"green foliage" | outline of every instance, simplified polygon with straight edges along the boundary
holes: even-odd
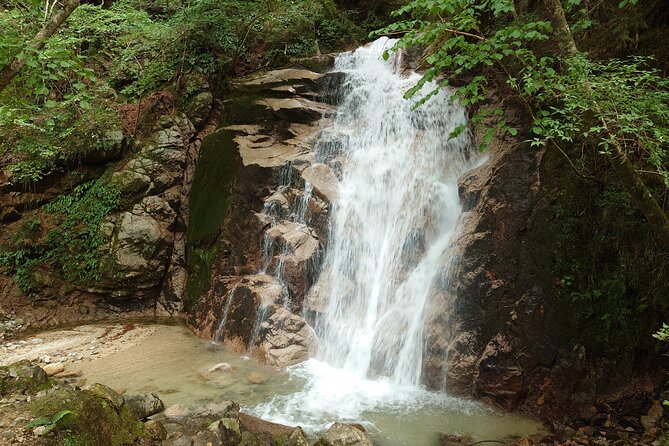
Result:
[[[449,83],[445,80],[436,85],[431,83],[445,72],[455,76],[468,78],[468,82],[456,90],[454,97],[464,106],[479,104],[485,97],[486,87],[491,77],[501,74],[517,97],[523,102],[534,119],[532,143],[538,146],[550,143],[579,143],[597,146],[601,154],[610,155],[609,149],[614,139],[661,177],[669,188],[667,171],[669,131],[669,81],[657,71],[649,68],[651,60],[638,57],[624,60],[592,61],[582,54],[568,60],[542,56],[539,43],[548,40],[552,31],[550,22],[538,20],[531,16],[519,16],[511,0],[414,0],[393,13],[398,21],[372,34],[404,33],[392,50],[420,45],[427,48],[429,55],[425,58],[428,68],[416,85],[406,92],[405,97],[412,97],[429,84],[431,91],[418,102],[417,107]],[[588,10],[581,7],[581,0],[568,0],[565,6],[575,17],[574,30],[585,29],[592,25],[588,18]],[[517,132],[499,118],[495,126],[513,135]],[[481,144],[484,150],[493,136],[489,128]],[[597,104],[600,116],[592,120],[593,104]],[[481,116],[474,116],[473,123],[490,123]],[[619,6],[635,5],[637,1],[622,1]]]
[[[220,80],[243,66],[253,70],[290,57],[301,57],[315,54],[317,40],[329,50],[356,35],[357,28],[328,1],[323,2],[278,0],[225,1],[203,0],[189,2],[163,16],[151,16],[134,2],[126,0],[114,3],[110,8],[86,4],[76,12],[73,18],[72,31],[86,38],[87,53],[104,55],[111,63],[110,81],[121,94],[133,98],[140,98],[158,89],[184,72],[198,72]]]
[[[395,17],[410,16],[373,33],[377,35],[400,32],[404,34],[390,51],[416,46],[427,47],[429,54],[424,61],[429,65],[418,83],[405,93],[405,98],[411,98],[428,85],[431,90],[416,103],[417,108],[443,88],[448,86],[448,80],[432,83],[446,72],[455,77],[468,76],[469,82],[456,89],[454,97],[463,106],[475,105],[484,100],[488,82],[485,72],[495,66],[507,70],[503,62],[510,60],[526,65],[533,64],[536,58],[529,48],[530,43],[548,40],[551,29],[550,22],[513,20],[507,18],[514,10],[512,0],[475,1],[465,0],[415,0],[392,13]],[[496,27],[487,29],[483,21],[491,14],[495,19]],[[496,127],[514,134],[517,130],[509,128],[505,122],[499,120]],[[480,150],[485,150],[493,136],[489,131],[480,146]],[[474,116],[473,122],[484,122],[483,115]],[[496,114],[501,115],[500,109]]]
[[[85,280],[99,280],[98,266],[99,260],[99,253],[97,249],[105,240],[100,230],[100,225],[105,217],[118,207],[121,197],[120,192],[108,184],[104,178],[80,185],[69,195],[62,197],[46,206],[45,210],[50,213],[57,214],[60,220],[60,224],[46,235],[47,256],[48,260],[59,266],[65,278],[76,283]]]
[[[18,77],[0,95],[0,152],[11,152],[13,162],[9,169],[16,184],[38,181],[61,165],[95,149],[96,144],[103,132],[117,125],[114,111],[110,104],[113,92],[106,83],[96,77],[87,57],[80,49],[84,41],[74,33],[59,33],[50,38],[42,50],[24,54],[26,66]],[[35,32],[35,25],[41,22],[39,18],[41,11],[39,3],[28,2],[28,8],[20,7],[0,11],[0,27],[14,31],[0,37],[0,60],[7,61],[18,54],[25,44],[26,36]]]
[[[669,326],[667,323],[663,323],[661,328],[656,332],[653,335],[654,338],[662,342],[669,342]]]
[[[25,68],[9,87],[0,93],[0,153],[8,154],[11,164],[8,168],[14,183],[36,182],[78,160],[82,156],[100,148],[98,143],[107,131],[120,128],[117,110],[119,101],[142,99],[180,78],[182,73],[195,72],[204,74],[214,81],[224,80],[227,76],[287,62],[289,58],[314,55],[320,49],[329,51],[360,36],[359,28],[337,9],[332,1],[315,2],[308,0],[198,0],[175,4],[154,15],[143,9],[148,5],[132,0],[122,0],[109,4],[81,4],[59,31],[49,39],[42,50],[27,54]],[[17,2],[12,0],[0,12],[0,65],[17,55],[43,23],[43,8],[39,1]]]
[[[545,227],[541,238],[532,243],[546,276],[546,282],[553,277],[559,278],[556,289],[569,309],[570,319],[579,330],[579,342],[584,342],[592,349],[604,354],[617,355],[640,347],[651,348],[650,341],[651,329],[657,322],[658,309],[663,306],[663,297],[669,293],[669,273],[666,269],[666,258],[648,249],[650,235],[627,194],[607,188],[600,190],[588,182],[555,176],[547,181],[549,190],[557,191],[549,197],[553,203],[548,209],[550,214],[541,218],[541,224]],[[565,162],[559,154],[553,152],[548,162]],[[549,167],[552,172],[554,167],[551,163]]]
[[[532,130],[534,134],[532,145],[542,146],[551,141],[570,143],[579,142],[596,146],[601,154],[610,155],[610,148],[614,141],[622,145],[628,153],[641,159],[663,179],[665,185],[669,188],[669,175],[667,171],[669,156],[667,149],[669,142],[669,110],[666,106],[669,101],[669,79],[662,77],[657,69],[648,68],[653,59],[638,57],[621,60],[614,59],[599,63],[588,60],[582,54],[568,61],[560,75],[553,70],[535,70],[525,67],[518,81],[522,94],[544,105],[537,113]],[[593,123],[588,118],[592,113],[592,100],[601,108],[604,122]],[[589,90],[586,95],[584,91],[586,84]]]
[[[85,183],[77,187],[68,195],[62,196],[45,207],[46,215],[55,222],[55,227],[48,231],[43,241],[39,242],[34,238],[24,246],[20,244],[9,249],[0,250],[0,264],[7,272],[11,273],[20,289],[27,293],[36,291],[40,284],[35,276],[36,268],[43,266],[55,268],[63,274],[64,278],[76,284],[100,279],[99,271],[100,255],[98,248],[105,240],[100,231],[100,225],[105,217],[117,208],[121,198],[119,191],[108,184],[105,177],[98,180]],[[33,222],[28,225],[35,230]]]
[[[42,426],[46,427],[43,434],[47,434],[57,427],[58,422],[68,415],[72,414],[72,411],[68,410],[62,410],[55,415],[49,419],[43,417],[39,417],[35,419],[26,425],[26,428],[31,429],[35,427]]]

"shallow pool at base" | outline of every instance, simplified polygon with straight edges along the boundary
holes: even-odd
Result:
[[[177,326],[162,326],[153,334],[132,347],[82,365],[82,370],[89,383],[102,382],[114,388],[126,388],[128,393],[157,392],[168,407],[173,404],[192,404],[226,400],[236,400],[244,411],[272,421],[302,426],[312,437],[336,421],[355,422],[363,424],[379,446],[438,446],[440,432],[469,434],[476,440],[503,440],[531,434],[541,430],[541,425],[534,420],[500,413],[480,404],[417,388],[400,387],[385,379],[370,380],[336,369],[316,360],[311,360],[285,371],[264,365],[256,360],[198,338],[185,328]],[[223,362],[230,364],[234,370],[205,373],[213,366]]]

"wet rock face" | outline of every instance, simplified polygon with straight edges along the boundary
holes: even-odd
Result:
[[[283,367],[293,365],[306,360],[315,349],[317,344],[317,339],[313,329],[303,318],[292,313],[282,307],[275,306],[266,321],[261,324],[260,339],[261,337],[260,349],[268,363]]]
[[[446,265],[428,307],[425,334],[426,347],[424,360],[423,379],[428,386],[458,394],[482,399],[507,409],[520,409],[546,417],[561,417],[565,414],[587,420],[598,410],[595,402],[601,400],[613,401],[626,394],[651,392],[653,378],[639,380],[641,388],[633,389],[632,368],[624,365],[632,358],[608,360],[587,349],[582,341],[571,301],[561,297],[558,281],[546,259],[546,252],[555,247],[547,215],[555,172],[547,169],[557,155],[497,141],[491,148],[489,162],[461,176],[459,184],[463,210],[459,231],[454,240],[455,252],[453,265]]]
[[[313,332],[301,315],[304,299],[316,281],[326,240],[330,201],[338,195],[338,180],[330,167],[315,162],[314,152],[323,121],[335,109],[325,102],[323,90],[325,75],[304,69],[288,69],[274,71],[239,80],[226,103],[220,129],[204,143],[191,197],[192,210],[189,232],[189,254],[193,252],[188,294],[192,301],[188,322],[203,336],[234,342],[238,346],[251,347],[269,362],[281,366],[290,365],[305,359],[315,344]],[[203,280],[198,283],[193,273],[199,271]]]
[[[544,382],[557,367],[556,359],[561,349],[567,347],[567,334],[571,326],[569,313],[559,309],[565,307],[551,287],[551,278],[546,275],[536,261],[530,240],[532,231],[541,230],[534,216],[541,203],[541,164],[545,154],[522,146],[512,147],[497,145],[486,164],[465,174],[460,180],[460,194],[464,211],[460,228],[455,241],[455,262],[450,269],[446,266],[432,300],[426,327],[427,344],[424,375],[427,384],[454,393],[479,397],[509,409],[530,404],[536,408],[541,395],[549,388]],[[539,411],[552,411],[570,397],[566,394],[557,401],[546,401]],[[576,365],[567,374],[574,383],[583,378]]]

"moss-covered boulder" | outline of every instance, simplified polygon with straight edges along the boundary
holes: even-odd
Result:
[[[33,364],[26,360],[6,366],[0,367],[0,395],[2,397],[16,393],[21,394],[28,394],[33,393],[50,388],[52,384],[44,370],[38,366]]]
[[[143,424],[133,414],[128,407],[121,407],[118,411],[107,398],[93,391],[68,388],[64,388],[50,392],[43,396],[34,400],[31,404],[31,410],[35,419],[54,420],[46,425],[56,424],[50,434],[41,438],[41,445],[66,445],[70,446],[81,445],[107,445],[116,446],[136,444],[144,435]]]

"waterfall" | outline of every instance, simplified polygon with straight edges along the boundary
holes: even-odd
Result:
[[[295,379],[303,382],[301,390],[291,395],[277,397],[271,402],[253,409],[261,416],[282,422],[313,426],[325,422],[333,415],[338,419],[357,419],[363,411],[373,411],[384,405],[414,406],[419,399],[434,401],[419,386],[422,367],[424,310],[436,278],[450,263],[449,246],[461,212],[456,179],[474,164],[468,131],[450,140],[451,131],[467,122],[464,109],[453,103],[449,94],[443,90],[414,111],[414,106],[421,96],[406,101],[402,95],[421,78],[416,73],[403,73],[401,54],[396,53],[384,61],[383,52],[394,44],[393,40],[382,38],[367,46],[336,57],[335,70],[343,73],[343,84],[339,86],[339,104],[331,127],[325,132],[316,148],[316,161],[330,166],[340,179],[338,198],[333,202],[328,244],[317,288],[328,303],[327,310],[311,319],[320,342],[316,357],[290,369]],[[424,89],[428,93],[436,85],[427,85]]]
[[[341,158],[342,170],[339,198],[334,205],[328,252],[323,270],[328,309],[317,321],[317,332],[321,340],[318,358],[336,367],[344,368],[362,377],[386,376],[401,384],[418,384],[421,372],[423,311],[435,277],[448,260],[444,258],[460,212],[456,178],[470,166],[468,151],[471,142],[466,134],[450,140],[448,136],[458,126],[467,122],[463,109],[450,103],[448,94],[441,93],[417,109],[411,110],[416,101],[403,99],[401,94],[417,82],[419,75],[401,76],[401,59],[396,55],[385,62],[380,55],[394,43],[388,39],[380,39],[369,46],[337,57],[335,69],[347,73],[342,89],[343,95],[334,120],[333,133],[342,139],[337,156]]]

